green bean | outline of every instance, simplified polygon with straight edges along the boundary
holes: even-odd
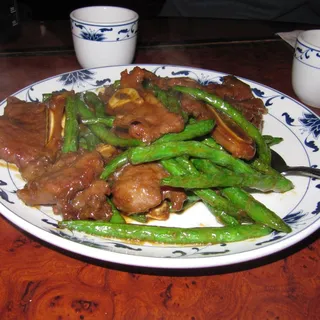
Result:
[[[187,156],[182,156],[175,158],[178,164],[182,166],[189,174],[190,179],[194,179],[195,178],[191,176],[195,176],[199,175],[199,173],[198,171],[192,163]]]
[[[203,120],[201,121],[197,121],[197,122],[193,124],[189,124],[185,126],[184,130],[178,133],[169,133],[164,135],[154,142],[153,144],[158,144],[168,142],[179,141],[190,140],[194,139],[198,137],[204,136],[210,133],[213,129],[215,124],[215,120]]]
[[[283,138],[281,137],[276,137],[269,135],[263,135],[263,139],[264,139],[266,143],[269,147],[278,144],[283,141]]]
[[[272,175],[276,177],[282,184],[284,189],[288,189],[289,190],[293,188],[293,186],[292,182],[275,170],[269,165],[261,161],[261,159],[257,158],[248,163],[255,171],[266,175]],[[208,146],[209,146],[217,150],[223,151],[227,153],[227,151],[221,146],[212,138],[208,137],[201,142]]]
[[[238,213],[238,209],[234,208],[226,199],[220,196],[214,191],[210,189],[199,189],[195,190],[192,190],[194,194],[200,198],[204,203],[209,205],[216,210],[210,210],[218,220],[224,224],[228,225],[232,224],[233,225],[237,224]],[[181,176],[188,174],[188,170],[177,163],[176,159],[169,159],[167,160],[162,160],[161,163],[166,170],[172,175]],[[230,219],[227,215],[233,216]]]
[[[168,142],[171,141],[176,141],[180,139],[184,139],[188,138],[195,137],[196,133],[197,132],[205,127],[205,131],[202,131],[201,135],[212,127],[214,121],[208,120],[199,122],[195,125],[186,126],[185,130],[180,133],[174,134],[167,134],[163,136],[158,140],[153,143],[154,145],[159,144],[161,139]],[[107,179],[116,169],[129,162],[128,157],[129,151],[126,151],[115,158],[107,164],[103,172],[100,177],[103,179]]]
[[[256,158],[249,162],[249,163],[252,168],[257,171],[264,174],[277,176],[280,180],[284,181],[288,179],[275,170],[269,165],[263,162],[258,158]],[[208,146],[213,148],[214,149],[226,152],[227,153],[228,152],[211,137],[207,137],[201,142]],[[270,136],[263,136],[263,137],[268,145],[270,145],[278,143],[282,141],[282,138],[277,138]],[[287,181],[288,185],[291,183]]]
[[[101,141],[97,136],[93,134],[89,128],[85,127],[80,130],[80,138],[85,140],[86,142],[86,149],[90,151],[94,150],[97,146],[97,145],[101,143]]]
[[[288,180],[288,179],[281,175],[278,171],[274,170],[271,166],[261,161],[262,160],[257,158],[252,161],[251,160],[250,166],[255,170],[263,174],[277,176],[279,180],[280,179],[284,180]]]
[[[210,175],[202,173],[198,175],[193,179],[187,176],[175,177],[171,176],[163,179],[162,180],[161,184],[167,186],[191,189],[205,188],[226,187],[236,186],[237,187],[246,187],[259,190],[259,191],[268,192],[272,191],[282,193],[291,190],[291,186],[283,185],[282,181],[273,175],[263,175],[259,173],[253,174],[242,174],[240,173],[236,174],[233,172],[227,172],[227,170],[223,170],[222,172]]]
[[[128,157],[129,149],[121,153],[110,161],[111,162],[108,162],[100,176],[100,179],[106,180],[112,174],[119,168],[128,163],[129,162]]]
[[[106,128],[101,124],[93,124],[88,126],[93,133],[101,140],[106,143],[114,146],[125,147],[131,147],[136,146],[143,145],[142,141],[135,139],[125,139],[121,138],[116,135],[110,130]],[[84,120],[95,118],[93,113],[87,107],[84,101],[83,102],[78,94],[76,101],[77,106],[80,117]]]
[[[116,207],[112,201],[108,198],[107,199],[108,204],[111,206],[112,211],[112,215],[110,221],[110,223],[126,223],[125,219],[123,218],[121,214]]]
[[[217,221],[223,225],[230,226],[235,226],[239,225],[239,223],[236,219],[225,212],[226,211],[219,210],[215,207],[207,203],[205,203],[205,204],[208,209],[217,219]]]
[[[258,202],[254,198],[249,195],[246,191],[240,188],[234,187],[229,188],[221,188],[220,191],[223,194],[228,194],[229,196],[227,197],[232,205],[234,205],[242,212],[246,214],[243,215],[244,222],[252,222],[248,218],[260,223],[267,225],[270,227],[274,227],[274,221],[282,225],[279,221],[279,219],[274,217],[276,214],[264,206],[258,203],[254,205],[248,205],[245,202],[241,203],[238,201],[234,204],[233,203],[233,199],[237,199],[238,195],[241,194],[243,199],[246,198],[252,203]],[[214,174],[221,169],[214,166],[210,161],[201,159],[193,159],[192,161],[197,169],[201,170],[208,174]]]
[[[228,152],[219,144],[211,137],[208,137],[203,140],[202,139],[202,143],[203,143],[208,146],[214,149],[226,152]]]
[[[105,110],[105,106],[103,102],[95,93],[90,91],[86,91],[84,94],[84,101],[85,101],[87,105],[91,106],[94,108],[95,114],[98,117],[102,117],[106,115]]]
[[[181,108],[180,102],[173,92],[169,93],[168,92],[168,97],[167,106],[170,111],[181,115],[184,120],[185,124],[188,120],[188,116]]]
[[[80,137],[79,140],[79,148],[80,148],[84,149],[89,150],[88,144],[84,137]]]
[[[192,117],[189,117],[188,122],[188,124],[193,124],[197,122],[198,122],[198,120]]]
[[[84,119],[83,118],[82,123],[87,125],[98,124],[104,124],[106,126],[111,128],[113,125],[113,124],[115,117],[111,116],[108,117],[104,116],[105,117],[101,117],[89,119]]]
[[[213,190],[211,189],[195,189],[197,190],[193,190],[193,191],[196,195],[200,197],[205,204],[208,204],[215,208],[221,212],[221,214],[225,213],[237,220],[240,224],[243,220],[242,215],[243,215],[238,208],[237,208],[230,203],[230,201]],[[220,217],[221,218],[219,219],[224,221],[224,223],[228,223],[227,221]]]
[[[221,189],[222,194],[226,197],[236,206],[240,209],[244,209],[253,220],[257,222],[268,226],[276,230],[288,233],[291,232],[291,228],[278,216],[272,211],[267,208],[266,206],[254,199],[254,197],[246,192],[242,191],[238,188],[235,193],[232,186],[231,188]]]
[[[181,211],[182,212],[186,211],[188,209],[193,206],[193,205],[201,200],[197,195],[192,194],[188,194],[187,196],[187,200],[184,202],[183,207]],[[176,211],[172,211],[172,212],[177,213]]]
[[[243,212],[247,213],[241,218],[248,221],[246,214],[253,220],[259,223],[261,223],[279,231],[290,232],[290,228],[273,212],[253,198],[249,193],[239,188],[234,187],[230,188],[223,188],[219,190],[224,195],[231,201],[229,206],[234,205],[239,209],[239,212]],[[195,163],[197,168],[201,168],[206,172],[211,174],[215,173],[220,170],[212,166],[210,168],[210,161],[201,159],[194,159],[192,163]],[[227,214],[226,217],[222,217],[222,222],[229,218]],[[238,199],[240,196],[243,201],[239,200],[233,203],[234,199]],[[214,206],[211,209],[209,204],[208,209],[211,210],[215,210]]]
[[[269,165],[263,162],[258,158],[256,158],[249,162],[249,163],[252,168],[257,171],[261,173],[271,175],[275,175],[280,179],[284,181],[284,180],[288,180],[288,179],[275,170]],[[214,149],[226,152],[227,153],[228,152],[211,137],[207,137],[201,142],[208,146],[213,148]],[[268,145],[273,145],[281,142],[283,139],[279,137],[273,137],[268,135],[264,135],[263,137]]]
[[[78,150],[79,136],[79,125],[77,119],[77,107],[75,101],[75,97],[73,96],[68,96],[66,99],[65,114],[66,118],[65,122],[64,135],[62,150],[63,153],[71,152],[75,152]]]
[[[165,169],[166,171],[172,175],[178,176],[187,174],[187,171],[182,168],[181,167],[177,162],[176,159],[170,158],[172,159],[161,160],[160,163]]]
[[[197,170],[198,170],[209,175],[214,175],[220,172],[223,172],[223,170],[226,170],[226,172],[231,172],[230,170],[223,168],[217,166],[207,159],[202,159],[193,158],[191,161]]]
[[[112,84],[115,89],[119,89],[121,85],[121,81],[119,80],[115,80],[113,84]]]
[[[52,98],[53,94],[51,93],[43,93],[42,96],[42,102],[45,102]]]
[[[141,147],[132,148],[129,154],[129,161],[133,164],[156,161],[156,160],[167,159],[184,155],[200,158],[207,158],[217,164],[231,169],[239,173],[255,173],[255,170],[251,168],[248,164],[222,151],[216,150],[207,146],[200,142],[194,141],[184,141],[180,142],[176,142],[157,144]]]
[[[237,173],[244,174],[247,176],[245,177],[233,178],[230,174],[230,179],[239,185],[241,179],[246,178],[247,182],[251,174],[253,179],[258,180],[258,172],[245,162],[239,159],[234,158],[228,153],[218,150],[209,147],[200,142],[194,141],[183,141],[181,142],[176,142],[150,145],[150,146],[132,148],[129,154],[129,161],[133,164],[148,162],[182,156],[182,155],[186,155],[197,158],[205,158],[210,160],[216,164],[229,169]],[[293,186],[292,182],[288,179],[286,179],[280,175],[262,177],[263,180],[270,188],[273,184],[276,191],[281,192],[291,190]],[[264,185],[260,183],[260,187],[264,189]],[[227,182],[225,178],[222,182],[223,183]]]
[[[137,214],[133,214],[128,216],[128,218],[129,218],[140,223],[147,223],[148,221],[148,219],[146,215],[147,214],[141,213]]]
[[[246,191],[236,187],[231,187],[227,188],[221,188],[220,191],[223,195],[229,199],[231,203],[235,206],[240,210],[244,211],[251,219],[258,223],[266,225],[276,230],[280,231],[289,232],[291,231],[290,227],[286,225],[284,221],[280,218],[272,211],[249,194]],[[201,159],[194,159],[193,162],[196,168],[200,168],[205,172],[209,174],[214,174],[220,170],[213,165],[210,165],[210,161]]]
[[[188,115],[183,111],[181,107],[180,102],[175,92],[171,91],[166,91],[161,89],[156,85],[155,85],[148,81],[144,82],[145,87],[152,90],[154,94],[163,105],[171,112],[181,115],[186,123],[188,119]]]
[[[223,243],[240,241],[265,236],[271,233],[272,229],[262,225],[257,224],[220,227],[203,227],[189,228],[167,227],[163,227],[147,225],[129,224],[115,224],[102,221],[74,220],[58,221],[58,228],[66,228],[80,232],[103,237],[120,240],[129,240],[133,241],[158,243],[162,244],[191,245],[202,245]]]
[[[256,127],[244,117],[242,113],[236,109],[231,105],[217,96],[197,88],[186,87],[182,86],[174,86],[172,89],[190,95],[205,102],[209,105],[221,111],[227,115],[245,131],[256,143],[258,150],[258,156],[261,160],[267,164],[270,164],[271,160],[271,155],[270,150],[268,146],[262,136],[258,128]]]

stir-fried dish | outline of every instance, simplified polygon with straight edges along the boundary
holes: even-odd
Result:
[[[188,77],[160,77],[142,68],[134,67],[130,72],[124,70],[117,81],[96,91],[75,92],[66,90],[44,94],[42,102],[26,102],[9,96],[3,115],[0,119],[0,158],[16,165],[26,183],[22,189],[17,191],[18,197],[28,206],[52,206],[54,213],[62,217],[59,227],[67,228],[113,238],[170,243],[211,243],[236,241],[262,236],[274,231],[290,232],[290,227],[273,212],[252,197],[249,191],[253,189],[263,192],[285,192],[293,188],[291,181],[270,168],[270,145],[279,142],[280,138],[262,135],[263,117],[267,112],[262,100],[254,96],[249,86],[232,75],[224,76],[221,83],[211,83],[204,85]],[[157,227],[146,224],[150,219],[167,220],[171,214],[182,214],[188,208],[201,200],[223,226],[219,227],[187,228]]]

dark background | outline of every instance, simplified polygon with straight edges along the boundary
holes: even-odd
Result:
[[[6,3],[16,2],[19,14],[19,21],[34,20],[44,21],[47,20],[68,20],[72,10],[82,7],[99,5],[104,6],[117,6],[129,8],[137,12],[141,18],[150,18],[159,16],[194,17],[204,17],[228,19],[243,19],[252,20],[279,21],[310,24],[320,24],[320,0],[255,0],[240,0],[228,1],[226,5],[222,0],[208,1],[208,6],[203,7],[203,2],[197,4],[197,0],[189,7],[182,3],[173,5],[170,1],[166,4],[166,0],[66,0],[62,4],[56,1],[34,0],[0,0],[0,14]],[[200,12],[196,11],[200,8]]]
[[[101,0],[67,0],[62,3],[56,1],[34,0],[18,0],[17,2],[21,21],[26,20],[67,20],[71,11],[78,8],[88,6],[100,5],[117,6],[129,8],[137,12],[140,17],[153,17],[158,15],[165,1],[166,0],[119,0],[115,1]]]

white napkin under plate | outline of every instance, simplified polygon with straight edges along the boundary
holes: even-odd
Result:
[[[280,32],[275,34],[281,37],[281,38],[293,47],[295,47],[296,42],[297,38],[301,32],[305,31],[303,30],[293,30],[295,31],[287,32]]]

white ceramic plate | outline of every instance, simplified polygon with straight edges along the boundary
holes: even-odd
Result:
[[[45,241],[63,249],[96,259],[128,265],[162,268],[195,268],[219,266],[247,261],[272,254],[288,247],[300,241],[318,229],[320,225],[320,180],[303,177],[290,177],[295,186],[294,190],[281,194],[255,194],[254,196],[284,219],[292,228],[292,232],[288,234],[276,232],[261,238],[235,243],[204,246],[164,246],[147,244],[137,245],[85,235],[80,233],[57,229],[56,225],[59,218],[52,213],[51,208],[33,208],[25,206],[17,197],[15,191],[23,187],[24,183],[19,174],[13,167],[3,162],[0,168],[0,194],[1,212],[5,217],[24,230]],[[246,79],[239,78],[250,85],[255,95],[261,98],[270,112],[265,118],[264,133],[283,137],[284,141],[274,148],[287,160],[289,165],[320,166],[319,142],[320,126],[320,119],[305,106],[276,90]],[[132,69],[134,65],[74,71],[43,80],[21,90],[14,94],[18,98],[30,101],[41,100],[42,94],[63,89],[79,91],[96,89],[119,79],[121,70]],[[212,71],[178,66],[140,65],[160,76],[186,76],[194,78],[203,83],[218,82],[224,74]],[[181,215],[172,215],[169,220],[158,224],[172,226],[215,226],[219,225],[202,203],[199,203]],[[1,114],[6,103],[4,100],[0,105]]]

